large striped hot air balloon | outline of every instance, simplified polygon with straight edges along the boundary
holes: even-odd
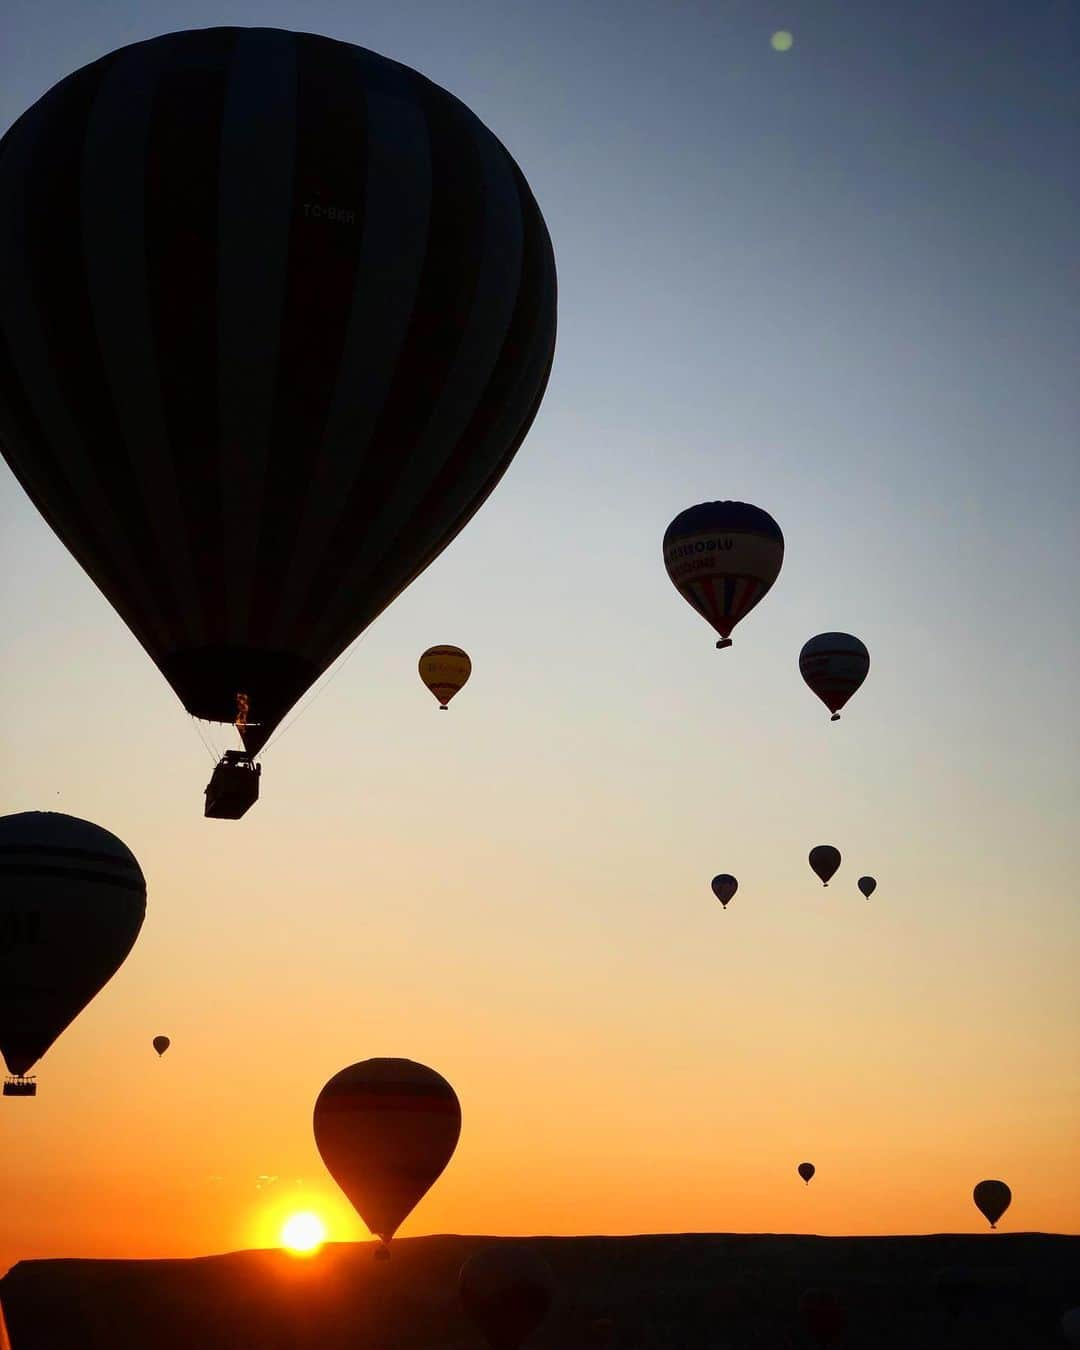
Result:
[[[323,37],[268,29],[210,28],[158,37],[113,52],[61,81],[26,112],[0,141],[0,438],[8,463],[42,514],[126,622],[193,717],[238,725],[247,751],[255,755],[301,693],[462,530],[508,468],[540,405],[554,355],[557,279],[550,238],[525,178],[502,144],[461,102],[413,70],[367,50]]]
[[[371,1232],[383,1240],[382,1254],[405,1218],[443,1171],[456,1147],[461,1127],[460,1105],[452,1086],[433,1069],[403,1058],[373,1058],[346,1067],[327,1082],[315,1102],[313,1125],[316,1144],[326,1166]]]
[[[35,1085],[24,1080],[30,1069],[116,972],[139,935],[145,914],[146,883],[135,857],[119,839],[98,825],[61,813],[28,812],[0,817],[0,1051],[15,1081],[5,1084],[4,1095],[34,1095]]]
[[[468,654],[458,647],[447,645],[430,647],[420,657],[418,667],[421,680],[438,701],[441,710],[446,710],[451,699],[459,692],[471,675],[472,665]]]
[[[840,711],[865,680],[869,670],[870,659],[868,650],[858,638],[846,633],[832,632],[817,635],[806,642],[800,652],[799,669],[804,681],[832,713],[832,721],[839,720]]]
[[[717,648],[731,646],[731,630],[764,596],[776,580],[783,562],[784,540],[778,523],[766,512],[752,505],[732,500],[700,504],[683,511],[668,525],[663,542],[664,561],[669,576],[681,595],[720,635]]]

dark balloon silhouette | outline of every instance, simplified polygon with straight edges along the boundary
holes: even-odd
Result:
[[[769,592],[781,569],[784,551],[784,537],[776,521],[766,512],[753,505],[732,501],[702,503],[681,512],[669,525],[663,539],[663,557],[669,577],[685,600],[720,634],[717,648],[731,646],[731,630]]]
[[[809,855],[809,862],[812,869],[822,882],[826,886],[841,864],[841,856],[839,850],[830,845],[818,845],[811,849]]]
[[[798,1175],[808,1184],[815,1174],[816,1169],[814,1164],[807,1162],[801,1162],[797,1168]]]
[[[33,1096],[34,1085],[25,1081],[29,1070],[116,972],[134,945],[145,916],[146,884],[138,862],[124,843],[100,826],[60,813],[29,812],[0,817],[0,1052],[16,1081],[4,1085],[5,1096]]]
[[[870,897],[876,889],[877,885],[876,879],[870,876],[863,876],[858,879],[857,886],[866,899]]]
[[[987,1220],[993,1230],[997,1223],[1009,1207],[1012,1197],[1011,1190],[1005,1182],[998,1180],[982,1180],[974,1187],[973,1198],[975,1205]]]
[[[856,637],[843,633],[824,633],[808,640],[800,651],[799,668],[805,682],[832,713],[832,721],[839,720],[840,711],[865,680],[870,664],[869,654],[864,644]]]
[[[829,1290],[811,1289],[804,1292],[799,1299],[799,1310],[804,1326],[817,1345],[827,1347],[836,1344],[846,1329],[848,1320],[847,1309],[839,1296]]]
[[[82,68],[47,92],[5,133],[0,156],[0,400],[5,458],[42,515],[109,600],[194,717],[236,725],[248,754],[255,755],[292,705],[329,665],[460,532],[502,477],[537,413],[551,369],[556,332],[556,275],[551,241],[524,176],[505,148],[463,103],[410,68],[347,42],[266,28],[207,28],[139,41]]]
[[[734,896],[738,889],[738,882],[735,877],[729,874],[719,874],[713,878],[711,885],[712,891],[724,909]]]
[[[461,1130],[461,1108],[451,1085],[433,1069],[406,1059],[374,1058],[351,1065],[331,1078],[321,1090],[314,1107],[313,1124],[316,1143],[326,1167],[370,1230],[381,1239],[385,1250],[399,1226],[443,1171],[455,1149]]]
[[[553,1299],[554,1280],[547,1262],[528,1245],[507,1243],[481,1249],[469,1257],[462,1267],[459,1277],[459,1295],[466,1313],[482,1333],[490,1350],[518,1350],[546,1318]]]
[[[419,672],[421,680],[438,701],[441,710],[446,710],[450,701],[462,688],[470,677],[472,665],[468,654],[458,647],[443,645],[427,649],[421,656],[419,662]]]
[[[171,1042],[169,1037],[162,1035],[153,1037],[152,1046],[160,1058],[170,1046]]]

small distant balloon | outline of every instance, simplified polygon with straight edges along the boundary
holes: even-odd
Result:
[[[987,1220],[993,1230],[997,1223],[1009,1207],[1012,1197],[1010,1187],[1001,1180],[992,1179],[980,1181],[974,1188],[973,1197],[975,1205]]]
[[[798,1165],[797,1170],[800,1177],[808,1184],[815,1174],[816,1169],[814,1164],[807,1162],[803,1162]]]
[[[1080,1306],[1064,1312],[1061,1321],[1062,1331],[1068,1345],[1074,1350],[1080,1350]]]
[[[729,874],[719,874],[712,879],[711,887],[716,897],[725,909],[730,901],[734,896],[738,888],[738,882],[735,877]]]
[[[809,855],[809,862],[812,869],[822,882],[826,886],[841,864],[841,856],[839,850],[829,845],[818,845],[811,849]]]
[[[877,884],[876,879],[870,876],[864,876],[859,878],[857,884],[859,889],[868,900],[876,889]]]
[[[459,1295],[465,1312],[482,1333],[491,1350],[518,1350],[546,1318],[553,1299],[554,1279],[547,1262],[535,1250],[524,1244],[513,1243],[483,1248],[468,1257],[459,1274]]]
[[[812,1289],[804,1292],[799,1301],[799,1310],[806,1329],[819,1346],[826,1347],[835,1344],[843,1334],[847,1325],[847,1310],[840,1298],[829,1290]]]
[[[418,668],[421,680],[438,701],[441,710],[446,710],[449,702],[461,689],[469,679],[472,668],[468,654],[461,649],[450,645],[442,645],[427,649],[420,657]]]
[[[162,1035],[158,1035],[153,1038],[152,1044],[159,1057],[162,1056],[169,1047],[171,1042],[169,1037]]]
[[[794,41],[793,36],[789,31],[783,30],[779,30],[772,35],[770,40],[772,48],[779,52],[785,52],[791,49]]]
[[[817,635],[806,642],[800,652],[799,667],[804,682],[832,713],[832,722],[840,719],[840,710],[864,682],[870,667],[869,652],[860,639],[847,633],[831,632]]]

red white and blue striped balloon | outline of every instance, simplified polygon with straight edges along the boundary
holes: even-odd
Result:
[[[702,503],[681,512],[666,529],[663,542],[663,556],[668,575],[682,596],[720,635],[717,648],[731,646],[731,630],[764,597],[777,578],[783,562],[784,540],[779,525],[768,513],[750,504],[732,501]]]
[[[525,178],[502,144],[460,101],[410,68],[365,49],[315,35],[260,28],[210,28],[158,37],[117,50],[65,78],[22,115],[0,142],[0,444],[14,473],[50,525],[128,625],[192,716],[231,724],[246,695],[245,746],[254,754],[304,690],[459,533],[502,477],[538,411],[553,360],[557,279],[549,234]]]
[[[799,663],[800,673],[808,686],[832,713],[831,721],[839,720],[839,711],[862,685],[869,671],[870,657],[867,648],[858,638],[846,633],[830,632],[817,635],[806,642],[800,652]]]

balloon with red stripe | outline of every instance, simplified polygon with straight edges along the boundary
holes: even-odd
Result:
[[[831,632],[817,635],[806,642],[800,652],[799,669],[806,684],[832,713],[832,721],[839,720],[840,711],[865,680],[870,666],[869,652],[859,638],[847,633]]]
[[[664,563],[670,578],[682,596],[720,635],[717,648],[731,646],[731,630],[769,592],[779,573],[784,555],[784,538],[778,524],[767,512],[751,504],[733,501],[702,503],[681,512],[666,529],[663,542]]]
[[[421,680],[438,701],[441,710],[446,710],[451,699],[458,693],[468,680],[472,671],[471,659],[465,651],[453,645],[442,645],[429,648],[420,657],[418,667]]]
[[[458,1142],[461,1126],[461,1107],[453,1088],[439,1073],[423,1065],[403,1058],[372,1058],[349,1066],[332,1077],[321,1090],[314,1107],[313,1126],[316,1143],[327,1169],[369,1228],[387,1247],[395,1232],[446,1167]]]

